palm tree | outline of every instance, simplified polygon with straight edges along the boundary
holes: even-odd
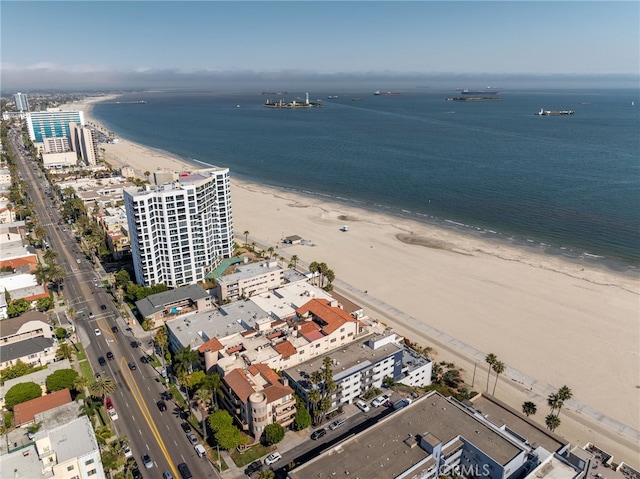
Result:
[[[267,251],[269,255],[269,259],[271,259],[275,250],[274,247],[270,246],[271,247],[267,248]]]
[[[561,408],[564,404],[564,402],[572,398],[573,394],[571,389],[568,386],[564,385],[559,389],[557,393],[557,397],[560,399],[560,403],[558,409],[557,414],[559,417],[560,410]]]
[[[317,388],[313,388],[308,392],[309,409],[312,415],[314,425],[316,425],[320,422],[318,420],[319,418],[319,409],[318,404],[320,400],[320,392]]]
[[[74,381],[74,389],[79,392],[83,392],[90,384],[89,380],[86,376],[82,375],[78,375]]]
[[[47,236],[47,232],[45,228],[41,226],[37,226],[34,230],[33,235],[39,242]]]
[[[490,374],[492,365],[497,361],[497,357],[494,353],[490,353],[485,357],[485,362],[489,365],[488,372],[486,390],[488,392]]]
[[[115,381],[110,377],[105,376],[99,378],[94,382],[89,385],[89,392],[95,397],[103,398],[108,394],[114,393],[117,387]]]
[[[39,264],[35,270],[34,275],[36,279],[39,284],[48,283],[51,279],[50,270],[50,266],[41,264]]]
[[[59,294],[60,290],[60,282],[66,277],[66,273],[65,269],[60,266],[56,264],[52,264],[49,268],[50,279],[56,283],[56,290]]]
[[[559,410],[562,406],[562,401],[559,397],[557,393],[553,393],[548,396],[547,401],[548,406],[552,409],[551,410],[550,414],[553,414],[556,409],[559,411]]]
[[[245,236],[245,246],[248,246],[248,235],[251,233],[247,230],[246,229],[243,233]]]
[[[522,408],[522,412],[528,417],[531,415],[535,415],[537,411],[537,407],[536,404],[530,401],[528,401],[523,403]]]
[[[144,174],[145,177],[148,183],[149,179],[151,173],[149,171],[145,171]]]
[[[493,371],[497,374],[495,379],[494,386],[492,394],[495,395],[496,385],[497,387],[498,376],[505,371],[505,366],[503,362],[499,361],[495,361],[492,366]]]
[[[202,387],[196,391],[194,395],[194,399],[200,409],[202,420],[203,437],[206,443],[206,420],[208,407],[211,401],[211,390],[205,387]]]
[[[192,372],[193,368],[193,363],[199,359],[199,355],[197,351],[193,350],[187,346],[179,349],[176,353],[173,358],[173,369],[176,375],[180,376],[183,373],[188,373]]]
[[[315,276],[315,272],[316,274],[319,270],[319,264],[316,262],[314,261],[310,263],[309,268],[310,273],[312,273],[312,284],[315,284],[316,281]]]
[[[68,343],[64,342],[63,342],[61,343],[60,343],[57,351],[56,352],[56,358],[63,359],[71,359],[73,354],[73,350]]]
[[[545,423],[548,429],[553,432],[556,428],[560,426],[561,422],[561,421],[558,416],[553,414],[548,414],[545,419]]]
[[[290,262],[289,267],[293,266],[293,269],[295,269],[299,260],[299,258],[298,256],[294,254],[291,258]]]
[[[45,252],[43,256],[46,262],[46,263],[51,264],[57,259],[59,255],[58,252],[57,252],[52,249],[50,249]]]

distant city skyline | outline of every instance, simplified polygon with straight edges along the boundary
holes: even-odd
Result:
[[[503,1],[398,2],[268,1],[246,2],[166,2],[160,1],[116,2],[2,1],[2,48],[1,81],[3,93],[36,89],[203,88],[237,88],[276,85],[292,89],[318,88],[322,85],[436,86],[460,79],[460,87],[477,78],[475,87],[493,83],[532,86],[542,84],[564,86],[637,87],[640,74],[640,19],[638,1],[607,2]]]

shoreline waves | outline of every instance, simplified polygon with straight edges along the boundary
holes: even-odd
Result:
[[[493,230],[480,231],[461,222],[439,225],[413,218],[408,210],[404,217],[370,209],[339,198],[317,195],[305,190],[282,189],[241,179],[231,171],[232,199],[236,236],[247,229],[250,240],[278,247],[277,253],[288,258],[296,254],[304,264],[324,261],[337,275],[336,286],[347,291],[371,316],[392,325],[400,334],[414,335],[415,343],[434,346],[438,352],[437,361],[448,359],[463,367],[465,383],[471,385],[478,367],[479,380],[473,388],[482,392],[486,363],[463,348],[472,344],[474,352],[494,353],[509,367],[498,383],[496,396],[519,411],[524,400],[536,402],[539,413],[531,418],[544,426],[547,396],[566,383],[575,395],[563,408],[562,425],[557,432],[575,443],[595,442],[637,468],[640,449],[640,279],[633,269],[619,271],[602,263],[596,255],[574,253],[527,240],[518,245]],[[107,162],[130,165],[140,172],[156,169],[206,168],[213,165],[186,159],[124,140],[116,144],[104,145]],[[93,123],[101,123],[90,115],[91,103],[111,99],[100,97],[66,107],[81,109]],[[281,238],[295,234],[302,236],[305,244],[284,246]],[[455,338],[445,347],[439,347],[441,339],[425,331],[441,331],[442,337]],[[403,320],[405,316],[415,319],[412,325]],[[349,224],[349,232],[340,231],[343,224]]]

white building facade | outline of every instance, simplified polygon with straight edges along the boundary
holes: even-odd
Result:
[[[163,284],[173,288],[202,281],[223,259],[231,256],[233,251],[233,223],[230,191],[229,172],[228,168],[212,168],[173,175],[173,180],[160,185],[146,185],[140,189],[128,189],[123,192],[131,240],[131,249],[137,282],[144,285]]]

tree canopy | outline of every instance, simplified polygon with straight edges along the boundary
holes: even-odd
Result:
[[[271,423],[266,426],[264,430],[264,439],[265,445],[270,446],[278,443],[284,439],[285,435],[285,431],[283,426],[278,423]]]
[[[15,385],[8,390],[5,396],[5,407],[10,410],[13,410],[14,406],[32,399],[42,396],[42,390],[40,386],[34,382],[23,382]]]
[[[56,371],[50,375],[46,379],[46,384],[48,392],[53,392],[61,390],[66,388],[70,390],[74,389],[74,385],[77,378],[79,374],[73,369],[62,369]]]

